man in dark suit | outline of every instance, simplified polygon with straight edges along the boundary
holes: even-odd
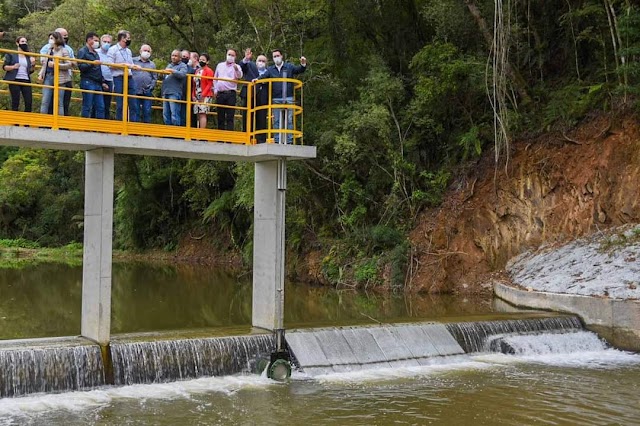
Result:
[[[259,78],[259,72],[256,63],[252,61],[252,52],[251,48],[247,48],[243,59],[240,63],[240,66],[243,72],[243,80],[250,82],[255,79]],[[240,106],[245,107],[248,105],[247,98],[247,84],[242,84],[240,94]],[[242,110],[242,128],[243,132],[247,132],[246,123],[246,110]]]

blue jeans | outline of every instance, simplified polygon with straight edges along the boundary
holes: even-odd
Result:
[[[42,93],[41,109],[41,113],[48,114],[49,108],[53,101],[53,88],[43,88]],[[58,104],[58,115],[64,115],[64,90],[59,89]],[[47,75],[44,80],[43,84],[47,86],[53,86],[54,82],[54,75]]]
[[[92,116],[92,110],[95,111],[95,118],[102,119],[105,117],[103,94],[91,93],[82,92],[83,98],[81,116],[87,118]],[[102,92],[102,84],[93,80],[83,78],[80,82],[80,88],[84,90],[89,90],[98,92]]]
[[[275,133],[274,139],[275,143],[280,143],[280,134],[277,130],[281,128],[280,120],[284,118],[285,111],[286,113],[286,129],[293,130],[293,109],[273,109],[274,119],[274,123],[273,130]],[[293,97],[288,97],[284,98],[274,98],[272,101],[273,104],[293,104]],[[293,144],[293,135],[289,133],[286,136],[286,144]]]
[[[116,113],[115,120],[122,120],[123,116],[123,96],[115,96],[116,104]],[[114,94],[123,94],[123,90],[124,80],[123,76],[114,77]],[[138,121],[136,112],[131,98],[130,97],[128,103],[129,117],[129,121]],[[128,81],[128,86],[127,95],[135,95],[135,84],[131,76],[129,76]]]
[[[152,101],[152,90],[146,90],[136,95],[141,96],[149,97],[149,99],[141,99],[137,98],[131,99],[132,104],[136,112],[136,117],[139,122],[140,118],[144,123],[151,123]]]
[[[163,104],[163,120],[165,125],[171,125],[180,126],[181,120],[181,104],[177,102],[172,102],[164,101]],[[172,100],[181,100],[181,96],[178,94],[169,94],[164,96],[165,99]]]

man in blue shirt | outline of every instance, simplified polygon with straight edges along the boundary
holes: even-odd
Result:
[[[171,73],[168,75],[163,75],[164,79],[162,86],[161,94],[163,98],[168,100],[163,103],[163,118],[164,124],[177,126],[181,125],[181,114],[182,106],[180,102],[175,102],[183,99],[183,84],[186,78],[187,72],[187,65],[181,61],[181,52],[175,49],[171,54],[171,61],[164,70]]]
[[[107,64],[111,61],[107,55],[108,50],[111,46],[112,38],[111,34],[105,34],[101,36],[101,46],[98,52],[102,64],[101,69],[105,86],[103,86],[103,100],[105,112],[105,119],[111,119],[111,107],[112,93],[114,89],[113,78],[110,67]]]
[[[284,58],[280,49],[274,49],[272,55],[274,65],[268,67],[266,72],[256,79],[259,80],[269,78],[292,78],[296,75],[303,73],[306,69],[307,61],[304,56],[300,57],[300,66],[295,66],[289,62],[284,62]],[[277,82],[272,84],[272,104],[293,104],[293,83],[281,83]],[[286,110],[286,129],[293,130],[293,109],[286,109],[274,109],[274,129],[276,130],[285,127],[283,124],[281,128],[281,120],[285,119],[285,112]],[[293,134],[287,133],[286,143],[290,145],[293,141]],[[277,132],[274,138],[276,143],[280,143],[279,135]],[[283,86],[286,86],[285,91],[283,91]]]
[[[153,60],[150,59],[152,52],[150,45],[144,43],[140,49],[140,55],[133,58],[133,62],[140,67],[140,70],[134,71],[133,76],[136,88],[136,95],[146,97],[146,99],[139,98],[135,98],[131,100],[136,110],[137,119],[145,123],[150,123],[151,119],[152,103],[153,91],[156,85],[157,77],[157,73],[145,70],[155,70],[156,66]]]
[[[129,31],[122,30],[117,33],[117,43],[109,48],[107,55],[111,68],[114,84],[114,93],[121,95],[116,97],[116,120],[122,120],[124,114],[126,117],[126,111],[123,112],[124,96],[129,95],[135,95],[135,83],[132,77],[132,70],[139,70],[139,66],[134,64],[132,53],[129,47],[131,43],[131,35]],[[137,121],[137,115],[132,100],[134,98],[128,98],[128,105],[129,121]],[[127,86],[125,95],[124,76],[127,72]]]

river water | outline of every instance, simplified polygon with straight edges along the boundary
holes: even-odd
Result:
[[[193,265],[161,266],[139,263],[115,263],[113,267],[112,302],[112,333],[197,329],[207,327],[230,327],[232,332],[239,327],[247,328],[251,324],[252,286],[250,276],[239,277],[218,268]],[[285,323],[287,327],[335,325],[411,320],[488,314],[494,311],[491,298],[469,298],[427,295],[408,297],[401,295],[384,295],[287,284],[285,294]],[[78,335],[80,330],[82,267],[60,264],[41,264],[23,269],[0,269],[0,339],[30,338]]]
[[[511,338],[510,344],[519,349],[515,355],[488,353],[439,357],[427,366],[358,371],[309,377],[298,371],[286,384],[255,375],[217,377],[162,384],[108,387],[91,391],[0,399],[0,425],[274,425],[412,425],[433,424],[456,425],[519,425],[538,424],[571,425],[640,424],[640,356],[605,347],[594,335],[582,331],[563,339],[556,335]],[[151,267],[144,265],[118,265],[114,268],[113,309],[115,332],[242,326],[250,324],[250,282],[206,268]],[[0,271],[0,330],[5,338],[78,334],[81,270],[52,264],[21,271]],[[386,297],[295,286],[287,288],[287,324],[320,325],[372,322],[369,317],[384,321],[496,316],[491,300]]]

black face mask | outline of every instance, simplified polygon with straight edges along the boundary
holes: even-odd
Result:
[[[203,61],[200,61],[199,64],[202,68],[203,67],[206,65],[207,65],[207,63]]]
[[[129,40],[126,40],[125,43],[127,47],[130,46],[131,42],[130,38]]]
[[[28,46],[27,44],[23,43],[22,43],[17,46],[23,51],[27,52],[29,51]]]
[[[188,58],[183,58],[181,59],[182,63],[187,64],[188,64],[189,60]]]
[[[69,42],[68,41],[69,37],[67,36],[63,37],[63,38],[65,45]]]

